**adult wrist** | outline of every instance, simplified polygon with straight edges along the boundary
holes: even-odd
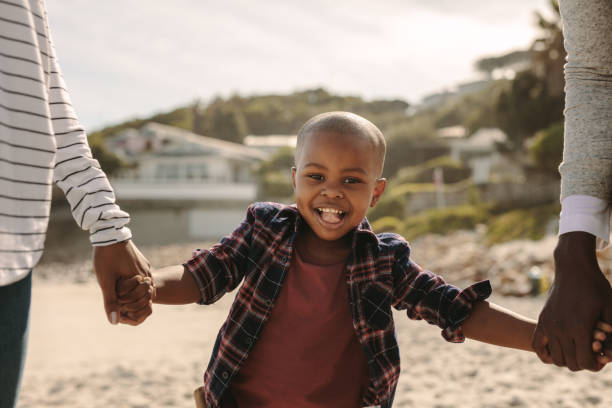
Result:
[[[573,231],[559,235],[558,243],[554,251],[555,269],[555,276],[558,277],[567,273],[583,275],[595,271],[599,271],[596,256],[596,237],[589,233],[582,231]]]
[[[595,252],[595,246],[596,236],[588,232],[582,231],[570,231],[572,232],[567,232],[560,235],[558,241],[557,248],[564,250],[574,251],[578,250],[582,250]]]

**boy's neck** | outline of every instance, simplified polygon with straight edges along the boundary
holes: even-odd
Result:
[[[351,251],[352,243],[351,233],[338,240],[334,241],[327,241],[320,238],[306,225],[298,234],[294,247],[299,253],[302,260],[307,263],[322,265],[331,265],[339,263],[347,259]]]

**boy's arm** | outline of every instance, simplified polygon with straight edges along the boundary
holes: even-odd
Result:
[[[182,265],[174,265],[159,269],[154,272],[155,289],[153,297],[153,302],[159,304],[170,304],[174,305],[196,303],[201,299],[201,293],[192,274],[186,270]]]
[[[462,324],[463,334],[468,338],[495,345],[530,351],[534,351],[532,347],[532,338],[536,325],[536,321],[525,317],[504,308],[498,305],[485,301],[481,301],[474,304],[470,315]]]

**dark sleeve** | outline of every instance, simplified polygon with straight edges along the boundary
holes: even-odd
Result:
[[[491,287],[489,281],[481,281],[462,290],[445,282],[443,278],[424,269],[409,259],[410,250],[406,243],[405,248],[399,249],[393,271],[393,294],[392,305],[398,310],[406,310],[408,317],[417,320],[422,319],[443,329],[441,334],[448,342],[464,342],[464,336],[460,325],[470,314],[474,303],[485,299],[491,295]]]

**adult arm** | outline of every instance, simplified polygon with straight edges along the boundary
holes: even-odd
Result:
[[[54,166],[54,183],[63,190],[75,220],[80,227],[90,231],[90,240],[94,248],[93,262],[95,272],[103,294],[105,311],[110,322],[115,324],[119,321],[131,324],[139,324],[152,312],[149,305],[126,316],[120,316],[115,290],[115,286],[119,278],[132,276],[138,274],[149,277],[149,264],[147,260],[131,241],[131,232],[126,225],[129,221],[129,215],[121,210],[115,202],[115,195],[106,176],[97,161],[92,156],[87,140],[87,136],[74,111],[60,69],[51,40],[49,39],[48,78],[49,105],[53,133],[56,141],[56,158]],[[47,34],[49,38],[49,31],[47,26]]]
[[[575,196],[588,196],[602,201],[608,214],[612,183],[612,39],[608,34],[612,26],[612,4],[607,0],[594,0],[586,3],[575,0],[560,0],[560,8],[564,25],[565,47],[568,54],[568,61],[565,68],[566,88],[564,155],[560,170],[562,178],[561,186],[563,203]],[[543,361],[549,349],[555,364],[568,367],[572,370],[588,369],[595,370],[599,368],[590,348],[591,333],[599,319],[612,323],[612,293],[609,283],[599,269],[595,254],[595,235],[600,235],[588,225],[597,211],[583,212],[582,219],[571,217],[578,220],[571,228],[566,228],[567,220],[561,225],[563,229],[554,254],[555,262],[555,279],[548,299],[541,313],[534,338],[534,348]],[[604,217],[604,228],[610,219]],[[544,345],[548,341],[548,350]]]

